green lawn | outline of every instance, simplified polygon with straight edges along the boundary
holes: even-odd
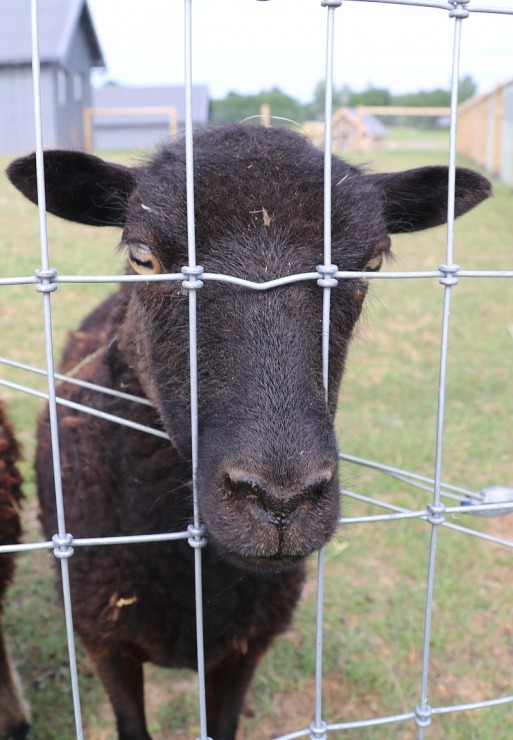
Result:
[[[404,127],[388,126],[386,116],[382,120],[389,130],[384,141],[384,149],[400,150],[403,149],[432,150],[442,152],[447,151],[449,143],[449,133],[448,129],[434,130],[415,127]]]
[[[422,634],[429,527],[420,521],[342,527],[327,551],[325,642],[325,720],[335,722],[411,711],[419,701]],[[341,393],[337,430],[342,451],[433,476],[440,335],[443,289],[436,279],[375,282],[353,347]],[[473,490],[496,484],[513,485],[511,422],[513,415],[513,280],[463,279],[453,291],[450,331],[443,480]],[[513,638],[509,586],[513,552],[442,528],[439,537],[429,696],[433,707],[513,694]],[[53,587],[53,557],[46,553],[19,556],[17,581],[11,590],[4,618],[20,673],[33,708],[35,739],[73,738],[74,731],[62,613]],[[251,690],[240,737],[258,739],[307,726],[313,717],[315,563],[293,628],[265,658]],[[513,269],[513,194],[496,182],[494,198],[456,223],[455,261],[465,269]],[[121,269],[121,257],[115,254],[118,231],[83,227],[49,217],[50,263],[61,273],[115,273]],[[0,355],[43,367],[41,297],[32,286],[0,287]],[[155,740],[195,737],[195,675],[150,668],[148,687],[150,727]],[[0,275],[30,275],[39,264],[37,211],[17,195],[2,175],[0,182]],[[511,735],[512,709],[508,706],[435,718],[427,737],[448,740],[472,738],[507,740]],[[35,420],[42,402],[3,388],[0,395],[7,400],[25,451],[26,506],[24,511],[26,539],[40,538],[32,470]],[[403,484],[343,463],[341,479],[345,487],[388,502],[417,509],[425,506],[430,494],[410,490]],[[445,261],[445,228],[394,239],[395,270],[435,270]],[[60,286],[52,298],[56,355],[67,332],[112,286]],[[78,648],[86,738],[114,738],[108,705],[86,657]],[[447,155],[436,150],[418,153],[399,151],[366,153],[364,160],[376,169],[384,170],[447,162]],[[454,520],[513,540],[513,516],[488,520],[458,517]],[[415,737],[414,724],[340,734],[357,740]],[[1,368],[0,376],[44,390],[44,380],[9,368]],[[344,511],[348,517],[375,510],[347,499]]]

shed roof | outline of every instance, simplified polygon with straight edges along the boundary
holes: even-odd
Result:
[[[80,22],[84,31],[90,50],[93,67],[104,67],[105,63],[86,0],[47,0],[39,6],[39,55],[42,63],[58,62],[64,65]],[[31,60],[31,17],[29,0],[0,0],[0,65],[28,64]]]
[[[102,108],[133,108],[173,106],[176,108],[178,121],[182,123],[185,119],[185,88],[181,86],[137,87],[114,85],[107,85],[93,90],[92,103],[93,107]],[[107,127],[128,125],[155,124],[167,120],[165,116],[120,116],[98,115],[95,119],[95,125]],[[207,124],[209,115],[209,95],[207,85],[193,85],[192,92],[192,116],[194,123]]]
[[[386,136],[388,132],[388,130],[384,124],[377,118],[371,114],[364,113],[361,119],[366,132],[374,137],[380,138]],[[346,121],[353,125],[357,125],[358,121],[358,111],[354,108],[346,108],[344,107],[337,110],[333,115],[333,125],[335,126],[342,121]]]
[[[368,132],[374,136],[379,137],[383,137],[387,135],[388,131],[387,127],[377,118],[371,114],[363,114],[363,120],[364,124]]]

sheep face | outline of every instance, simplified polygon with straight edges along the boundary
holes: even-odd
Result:
[[[205,279],[197,294],[199,452],[198,491],[201,513],[211,541],[230,561],[258,571],[282,571],[325,544],[337,525],[339,513],[336,439],[332,428],[337,396],[350,338],[368,288],[365,279],[340,280],[332,292],[328,399],[325,394],[321,359],[323,290],[314,281],[306,280],[262,292]],[[198,133],[194,142],[195,231],[198,263],[209,273],[222,273],[260,282],[283,276],[314,271],[323,260],[323,155],[300,136],[286,130],[232,125]],[[177,142],[164,146],[148,164],[130,170],[80,153],[48,152],[45,156],[48,210],[65,218],[93,225],[121,225],[130,271],[149,275],[179,272],[188,262],[184,144]],[[422,229],[444,222],[447,198],[447,169],[438,166],[389,175],[369,175],[333,157],[332,261],[343,271],[377,270],[390,251],[389,233]],[[127,363],[134,368],[145,393],[153,401],[176,450],[190,459],[189,326],[187,291],[178,283],[151,281],[133,285],[119,342]],[[487,180],[469,170],[457,171],[456,214],[463,213],[491,194]],[[13,183],[30,199],[37,200],[33,157],[15,161],[8,170]]]

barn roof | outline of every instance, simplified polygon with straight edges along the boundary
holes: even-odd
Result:
[[[178,122],[183,123],[185,119],[185,90],[183,86],[137,87],[114,85],[107,85],[93,90],[93,107],[102,108],[133,108],[174,106],[177,111]],[[193,85],[192,92],[192,117],[195,124],[207,124],[209,116],[209,97],[208,88],[204,85]],[[151,124],[159,123],[159,116],[119,116],[97,115],[95,119],[95,125],[104,127]],[[165,116],[160,116],[161,121],[167,120]]]
[[[89,46],[93,67],[103,67],[105,64],[94,26],[86,0],[45,0],[39,7],[39,43],[40,59],[42,63],[65,63],[78,28],[81,23]],[[29,0],[0,0],[0,61],[0,65],[14,65],[31,63],[31,17]]]

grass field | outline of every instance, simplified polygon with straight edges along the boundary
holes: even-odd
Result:
[[[325,640],[325,720],[335,722],[411,711],[419,701],[422,634],[429,527],[417,521],[343,527],[327,549]],[[440,336],[443,290],[435,279],[375,282],[350,357],[340,399],[337,430],[342,451],[433,476]],[[452,303],[443,479],[472,490],[496,484],[513,485],[513,451],[511,429],[513,414],[513,280],[463,279],[454,291]],[[439,538],[429,695],[433,707],[513,694],[513,631],[509,586],[513,552],[442,528]],[[52,555],[40,553],[19,556],[17,581],[11,589],[5,619],[15,658],[33,710],[34,739],[73,738],[74,730],[62,614],[55,591]],[[311,576],[293,628],[264,659],[249,696],[249,708],[242,722],[241,737],[259,740],[309,725],[313,715],[315,581]],[[457,223],[455,261],[465,269],[513,269],[513,193],[495,182],[495,197]],[[62,274],[114,273],[121,270],[121,258],[114,253],[119,234],[113,229],[90,229],[49,218],[50,263]],[[195,674],[148,668],[149,727],[155,740],[195,737]],[[32,286],[0,287],[0,355],[43,367],[41,298]],[[17,195],[2,175],[0,182],[0,275],[27,276],[39,265],[37,210]],[[513,728],[512,706],[436,717],[426,737],[448,740],[463,738],[508,740]],[[2,389],[25,450],[25,539],[40,538],[32,468],[35,420],[42,402],[23,394]],[[445,260],[445,228],[394,239],[395,269],[436,270]],[[112,286],[60,286],[52,299],[57,355],[67,332]],[[391,503],[417,509],[425,506],[430,494],[410,491],[404,484],[343,464],[343,486]],[[86,738],[96,740],[115,737],[109,707],[88,661],[79,646],[80,677]],[[446,162],[446,154],[434,151],[418,153],[398,151],[368,155],[369,166],[383,170]],[[340,733],[340,737],[367,740],[415,737],[415,724]],[[513,540],[513,515],[489,520],[456,517],[458,522]],[[0,376],[44,390],[44,380],[3,366]],[[369,512],[368,508],[347,499],[344,510],[348,516]]]

